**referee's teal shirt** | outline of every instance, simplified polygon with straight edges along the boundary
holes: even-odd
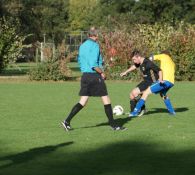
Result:
[[[103,68],[103,60],[100,52],[100,48],[98,43],[91,39],[87,39],[83,44],[82,43],[79,49],[78,60],[78,64],[79,62],[81,72],[86,73],[96,73],[96,71],[92,68],[97,67]]]

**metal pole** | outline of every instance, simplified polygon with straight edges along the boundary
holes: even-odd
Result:
[[[43,47],[43,43],[41,41],[41,62],[45,61],[44,60]]]
[[[44,45],[46,41],[46,34],[45,33],[43,34],[44,38]]]

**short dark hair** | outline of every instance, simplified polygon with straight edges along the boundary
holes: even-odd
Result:
[[[169,56],[171,56],[170,52],[168,50],[165,50],[161,51],[161,54],[165,54]]]
[[[98,31],[96,27],[94,27],[94,26],[90,28],[88,32],[89,37],[96,36],[98,35]]]
[[[134,49],[131,54],[131,58],[135,56],[141,56],[142,55],[140,51],[136,49]]]

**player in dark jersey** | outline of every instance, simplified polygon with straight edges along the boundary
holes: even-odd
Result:
[[[168,51],[164,50],[161,54],[154,55],[149,58],[151,61],[154,60],[160,61],[160,66],[163,73],[162,79],[158,78],[160,79],[154,83],[144,91],[141,98],[136,105],[133,112],[131,112],[130,116],[132,117],[136,117],[141,109],[142,106],[144,105],[147,98],[150,94],[157,94],[159,93],[161,97],[162,97],[167,109],[168,109],[169,114],[174,115],[176,114],[174,109],[168,96],[167,97],[167,93],[174,85],[175,75],[174,77],[175,71],[175,64],[172,59]]]
[[[138,50],[134,50],[131,55],[132,60],[134,64],[128,69],[120,74],[121,77],[127,75],[128,73],[133,71],[139,68],[141,72],[143,80],[130,92],[130,109],[132,113],[134,109],[138,100],[139,100],[141,94],[154,82],[155,82],[162,76],[162,72],[160,68],[151,61],[148,59],[143,57],[143,55]],[[141,111],[138,116],[140,116],[144,114],[145,110],[145,106],[143,106]]]

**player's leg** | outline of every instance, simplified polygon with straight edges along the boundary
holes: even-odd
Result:
[[[142,93],[150,86],[150,83],[145,81],[142,81],[142,82],[138,84],[136,88],[134,89],[133,90],[130,95],[130,98],[132,98],[130,103],[131,105],[131,111],[132,113],[135,108],[137,103],[141,97]],[[139,112],[139,116],[141,116],[145,113],[146,109],[145,108],[145,103],[141,108],[141,110]]]
[[[167,97],[167,92],[172,86],[173,88],[173,84],[169,82],[165,82],[165,89],[164,89],[160,92],[160,96],[162,97],[166,107],[170,114],[175,115],[175,111],[168,96]]]
[[[136,105],[139,94],[141,93],[139,88],[137,87],[133,89],[130,93],[130,110],[132,113]]]
[[[146,108],[145,103],[141,108],[140,112],[139,112],[138,116],[141,116],[145,114],[146,112]],[[143,93],[139,94],[136,98],[136,105],[139,100],[140,100]]]
[[[132,112],[136,105],[136,103],[135,94],[134,96],[135,92],[134,93],[135,89],[133,89],[130,93],[130,111]]]
[[[105,113],[108,119],[109,123],[113,130],[122,130],[126,129],[126,128],[119,126],[118,127],[114,120],[113,115],[113,113],[110,99],[108,95],[106,96],[102,96],[101,98],[104,105],[104,107]]]
[[[74,116],[87,104],[88,100],[89,97],[87,96],[81,96],[79,103],[75,104],[72,109],[68,116],[62,123],[63,126],[67,131],[71,129],[70,123]]]
[[[167,109],[168,110],[170,114],[175,115],[176,114],[174,109],[168,96],[166,94],[164,97],[163,95],[163,100]]]
[[[148,96],[152,93],[150,89],[150,87],[148,87],[143,93],[140,99],[137,103],[135,108],[134,108],[133,112],[131,112],[129,116],[132,117],[138,116],[138,115],[142,108],[145,104],[145,102]]]
[[[136,106],[133,112],[131,112],[129,116],[131,117],[135,117],[138,116],[139,113],[143,105],[144,105],[147,98],[151,93],[157,93],[159,92],[164,88],[160,85],[162,84],[158,81],[154,83],[146,89],[143,93],[141,98],[136,105]]]

